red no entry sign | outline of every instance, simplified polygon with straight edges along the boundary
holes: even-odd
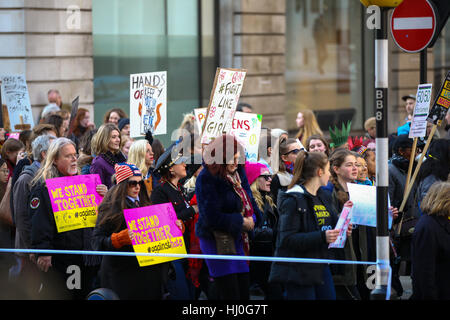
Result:
[[[391,32],[395,42],[401,49],[407,52],[418,52],[424,50],[430,43],[435,35],[437,22],[435,10],[428,0],[405,0],[397,7],[394,10],[391,17]]]

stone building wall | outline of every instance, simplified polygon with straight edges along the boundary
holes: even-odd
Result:
[[[80,107],[84,107],[92,111],[94,103],[92,25],[92,0],[1,0],[0,5],[0,74],[24,74],[26,78],[34,117],[37,119],[40,112],[47,103],[47,93],[49,89],[59,89],[64,104],[70,104],[75,97],[80,95]]]

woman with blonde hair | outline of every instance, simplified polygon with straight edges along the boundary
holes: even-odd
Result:
[[[270,194],[270,188],[272,179],[272,175],[267,166],[261,163],[253,162],[246,162],[245,166],[245,170],[252,194],[258,207],[262,214],[261,224],[255,228],[250,245],[250,256],[274,256],[278,216],[278,210]],[[271,262],[256,262],[251,261],[249,266],[250,268],[250,278],[252,285],[260,288],[263,292],[267,300],[282,300],[282,290],[281,286],[272,283],[268,283],[269,273],[270,275]]]
[[[126,158],[120,150],[121,138],[120,132],[117,126],[111,123],[101,125],[91,141],[91,152],[96,155],[92,162],[90,169],[90,174],[99,174],[102,182],[104,184],[109,188],[113,185],[112,178],[115,172],[114,168],[115,164],[125,162]]]
[[[450,300],[450,276],[448,271],[450,270],[450,182],[446,181],[440,181],[433,184],[427,193],[421,204],[421,209],[424,213],[416,224],[412,238],[412,249],[411,253],[412,267],[412,276],[413,294],[412,299],[423,300]]]
[[[296,136],[305,147],[306,145],[306,141],[309,136],[316,134],[323,136],[323,133],[319,126],[315,116],[311,110],[306,109],[301,111],[297,113],[296,123],[299,130]]]
[[[150,196],[152,191],[157,182],[153,176],[153,172],[152,168],[154,156],[150,143],[146,139],[142,139],[133,142],[129,150],[128,155],[128,162],[134,164],[138,167],[142,174],[143,182],[146,187],[147,193],[150,198]]]
[[[128,157],[129,151],[131,147],[131,145],[136,141],[128,135],[121,134],[121,140],[120,149],[123,154],[127,159]]]

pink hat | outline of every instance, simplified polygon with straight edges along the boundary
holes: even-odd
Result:
[[[269,171],[269,169],[264,164],[255,162],[246,162],[245,165],[245,169],[247,177],[250,186],[259,176],[260,176],[263,171]]]

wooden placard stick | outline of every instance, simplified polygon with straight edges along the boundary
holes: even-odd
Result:
[[[14,130],[20,130],[18,131],[27,130],[31,129],[31,125],[29,124],[25,124],[23,121],[23,117],[22,115],[18,116],[20,117],[20,124],[14,126]]]
[[[433,137],[437,128],[437,124],[434,124],[429,135],[429,139],[428,139],[420,157],[417,165],[413,175],[406,189],[403,200],[399,209],[399,212],[403,212],[406,202],[419,171],[422,164],[427,151]],[[399,233],[401,229],[402,221],[403,220],[401,220],[398,226],[397,232]]]

